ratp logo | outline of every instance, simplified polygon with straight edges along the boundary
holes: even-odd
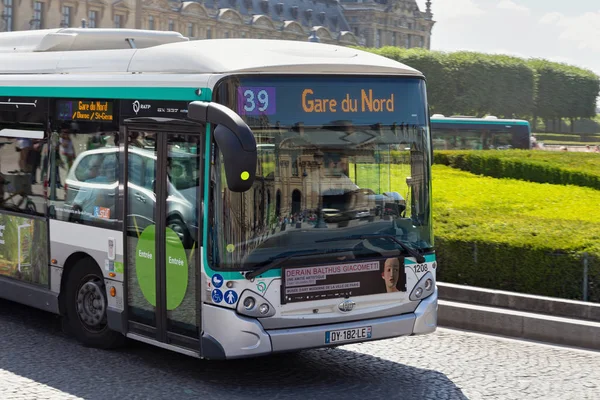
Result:
[[[138,101],[137,100],[133,102],[132,107],[135,114],[137,115],[140,110],[148,110],[152,107],[151,106],[150,104],[142,104]]]
[[[261,281],[262,282],[258,282],[256,286],[258,291],[261,293],[264,293],[266,291],[267,287],[266,283]]]

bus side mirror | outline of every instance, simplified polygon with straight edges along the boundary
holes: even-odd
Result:
[[[228,188],[233,192],[244,192],[248,190],[252,187],[255,176],[257,161],[257,151],[247,151],[244,149],[234,133],[230,129],[223,125],[218,125],[214,131],[214,137],[219,149],[223,155],[226,179]]]
[[[257,150],[256,141],[253,133],[246,123],[242,120],[240,116],[230,109],[220,104],[196,101],[189,104],[188,109],[188,118],[197,121],[215,125],[214,136],[216,142],[223,155],[226,179],[228,188],[233,192],[245,192],[251,188],[255,179],[257,164]]]

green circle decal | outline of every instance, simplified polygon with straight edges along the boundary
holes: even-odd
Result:
[[[166,228],[166,264],[167,298],[167,310],[173,310],[180,306],[185,297],[187,290],[189,273],[186,253],[182,243],[178,235],[171,228]]]
[[[173,310],[180,306],[184,298],[187,291],[188,281],[188,267],[187,258],[184,247],[177,234],[171,228],[166,228],[165,236],[166,242],[165,248],[167,305],[167,310]],[[141,291],[145,298],[152,306],[156,307],[155,243],[155,225],[151,225],[144,229],[138,241],[136,249],[136,274]]]
[[[136,265],[136,274],[139,286],[145,298],[152,306],[156,307],[156,286],[155,263],[155,226],[151,225],[144,229],[139,238],[136,248],[135,267]]]

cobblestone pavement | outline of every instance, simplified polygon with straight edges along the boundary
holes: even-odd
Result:
[[[600,353],[538,344],[444,329],[440,329],[433,335],[402,338],[362,344],[349,345],[335,349],[305,351],[295,355],[280,355],[247,360],[220,362],[198,360],[139,343],[117,351],[102,351],[83,347],[63,334],[57,317],[12,303],[0,300],[0,400],[49,399],[167,399],[171,400],[188,399],[356,399],[596,399],[600,399]]]

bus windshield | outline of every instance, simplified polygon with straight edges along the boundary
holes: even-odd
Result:
[[[433,246],[430,201],[430,146],[424,80],[413,78],[271,78],[230,80],[222,85],[219,99],[240,114],[255,133],[258,149],[257,178],[252,188],[243,194],[227,191],[221,157],[214,155],[210,211],[209,253],[213,266],[218,269],[253,270],[289,254],[302,255],[288,259],[287,264],[303,263],[309,259],[314,263],[354,259],[368,259],[398,255],[409,257]]]

